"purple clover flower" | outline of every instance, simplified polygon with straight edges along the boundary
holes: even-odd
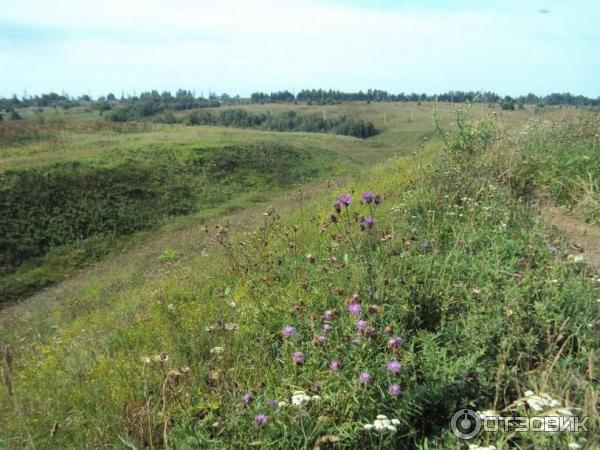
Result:
[[[364,330],[367,328],[368,324],[367,322],[363,320],[358,320],[355,325],[358,330]]]
[[[323,318],[326,320],[330,321],[334,319],[335,315],[335,313],[331,310],[326,310],[324,313]]]
[[[351,314],[355,316],[359,315],[361,311],[361,305],[357,303],[352,303],[347,306],[347,311]]]
[[[289,325],[284,327],[283,328],[281,332],[281,333],[284,338],[288,338],[294,335],[297,331],[295,327]]]
[[[367,204],[369,204],[373,203],[375,199],[375,195],[374,193],[370,191],[367,191],[362,194],[362,201]]]
[[[332,326],[329,324],[324,324],[323,327],[323,331],[324,333],[328,333],[332,330]]]
[[[292,356],[292,360],[294,363],[295,364],[300,365],[304,363],[305,359],[305,355],[301,352],[294,352]]]
[[[251,393],[247,393],[242,396],[242,404],[243,402],[244,406],[248,406],[253,402],[254,398],[252,394]]]
[[[268,421],[268,416],[267,416],[263,414],[260,414],[256,415],[254,420],[257,427],[262,427],[266,425]]]
[[[366,385],[372,380],[372,375],[367,372],[361,372],[359,376],[359,380],[361,384]]]
[[[389,339],[387,344],[388,348],[397,348],[402,344],[403,340],[401,337],[393,337]]]
[[[399,361],[393,360],[387,362],[386,366],[388,371],[392,374],[398,374],[402,367],[402,365]]]
[[[393,396],[398,396],[402,394],[402,390],[400,386],[397,384],[390,384],[388,388],[388,393]]]
[[[322,335],[321,335],[317,337],[316,342],[318,345],[322,345],[325,344],[326,340],[327,340],[326,336]]]
[[[338,370],[339,368],[339,361],[336,359],[335,359],[331,361],[329,365],[330,370],[334,372]]]
[[[557,252],[558,250],[558,248],[554,245],[549,245],[548,247],[548,251],[553,254]]]

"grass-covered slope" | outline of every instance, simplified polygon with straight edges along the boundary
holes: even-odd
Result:
[[[496,130],[489,120],[475,126],[465,125],[446,137],[448,152],[396,159],[372,170],[361,179],[343,187],[332,187],[326,194],[283,215],[267,210],[256,230],[233,234],[225,224],[207,231],[213,242],[184,266],[172,266],[164,275],[126,289],[110,291],[93,284],[35,323],[3,331],[3,340],[11,345],[12,362],[3,361],[6,388],[2,392],[2,441],[6,447],[92,448],[112,445],[133,448],[314,448],[464,448],[449,430],[450,416],[461,407],[532,414],[527,404],[514,403],[531,391],[547,394],[578,415],[590,415],[590,433],[485,434],[472,442],[506,448],[562,448],[582,437],[592,447],[598,444],[597,348],[598,284],[584,266],[570,262],[562,237],[552,233],[504,181],[494,160]],[[364,429],[380,413],[394,420],[395,432]]]
[[[251,192],[276,191],[334,173],[337,164],[347,164],[340,156],[326,150],[300,149],[291,145],[267,143],[249,143],[206,148],[190,145],[180,146],[169,144],[157,149],[120,152],[117,158],[55,163],[45,166],[5,171],[0,189],[0,246],[3,250],[0,259],[0,289],[4,301],[10,301],[68,275],[71,268],[82,267],[85,259],[98,260],[119,242],[120,237],[157,226],[172,217],[214,210],[225,204],[234,202]]]

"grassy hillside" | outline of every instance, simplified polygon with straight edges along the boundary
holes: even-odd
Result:
[[[57,302],[28,301],[4,312],[1,340],[10,346],[11,359],[4,350],[0,440],[5,447],[89,448],[112,446],[119,448],[315,448],[465,448],[449,429],[450,416],[460,408],[531,414],[534,396],[546,394],[575,415],[590,415],[590,433],[484,433],[474,443],[502,448],[564,448],[577,441],[592,448],[599,444],[598,385],[598,276],[570,257],[565,237],[546,227],[510,180],[515,166],[499,163],[507,151],[504,129],[513,129],[519,116],[491,118],[473,123],[462,121],[444,135],[445,152],[438,141],[413,138],[415,153],[393,158],[344,183],[317,184],[274,203],[275,209],[249,209],[202,227],[177,228],[151,250],[119,258],[117,264],[56,292]],[[369,141],[367,147],[350,147],[349,156],[401,145],[401,130],[392,128]],[[395,420],[395,431],[366,430],[379,413]],[[544,414],[556,414],[557,404],[543,406]],[[571,136],[572,142],[585,142],[586,136]]]

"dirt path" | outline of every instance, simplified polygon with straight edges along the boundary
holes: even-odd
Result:
[[[579,251],[583,255],[588,266],[596,270],[600,270],[600,227],[586,223],[574,216],[566,210],[555,206],[546,201],[541,201],[540,208],[540,212],[545,221],[566,235],[574,251]]]

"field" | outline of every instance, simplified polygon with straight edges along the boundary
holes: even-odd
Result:
[[[1,124],[0,152],[2,252],[0,263],[0,333],[3,388],[0,392],[0,448],[381,448],[460,449],[472,444],[509,448],[594,448],[600,445],[598,366],[600,277],[593,248],[577,248],[567,228],[544,219],[544,210],[552,207],[595,234],[600,223],[600,117],[597,112],[573,108],[503,111],[495,105],[351,102],[335,105],[275,104],[235,106],[257,114],[295,112],[370,121],[379,133],[366,139],[335,134],[268,131],[260,129],[149,123],[111,123],[88,109],[45,109],[43,121],[32,109],[19,111],[24,121]],[[589,417],[587,433],[485,432],[466,444],[451,433],[450,418],[462,408],[493,414]],[[369,427],[380,413],[395,421],[386,430]]]

